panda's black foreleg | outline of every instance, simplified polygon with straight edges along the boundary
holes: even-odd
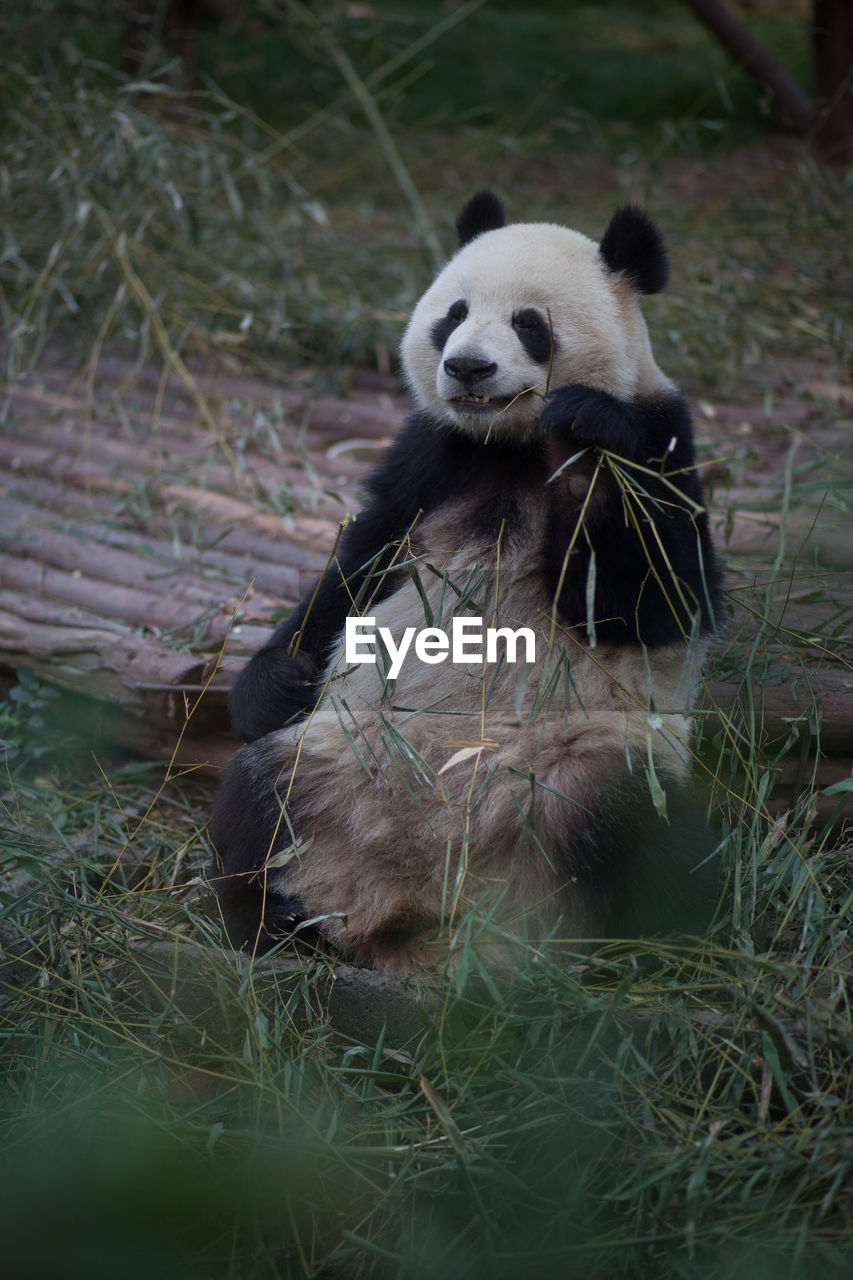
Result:
[[[291,826],[276,793],[280,762],[264,741],[243,748],[235,754],[226,771],[218,793],[210,828],[210,835],[215,855],[209,878],[224,945],[264,953],[285,933],[291,932],[305,916],[299,899],[276,890],[269,881],[268,865],[271,856],[292,842]]]
[[[367,505],[345,528],[324,575],[238,676],[228,699],[233,730],[246,741],[254,741],[311,712],[322,692],[322,673],[349,616],[389,596],[398,584],[395,567],[403,554],[405,537],[419,519],[438,504],[469,491],[482,469],[482,445],[441,429],[427,414],[414,414],[366,482]]]
[[[233,731],[246,741],[254,741],[303,717],[314,708],[323,690],[323,669],[329,652],[344,626],[346,617],[369,575],[351,563],[361,553],[360,549],[330,566],[326,574],[239,674],[229,694],[229,710]]]
[[[405,431],[368,482],[369,503],[345,529],[323,576],[237,677],[229,696],[229,711],[234,732],[246,741],[254,741],[311,712],[322,692],[322,672],[349,615],[389,595],[395,586],[394,565],[400,554],[399,541],[420,514],[445,494],[449,477],[457,479],[461,468],[449,466],[445,458],[446,444],[440,439],[417,468],[419,438],[410,441]],[[408,429],[410,433],[418,426],[415,421]]]
[[[663,394],[629,403],[586,387],[573,385],[557,390],[541,414],[540,431],[552,479],[547,486],[548,510],[544,565],[560,617],[570,626],[584,625],[601,643],[642,644],[650,648],[688,638],[698,621],[703,632],[713,629],[719,604],[719,581],[695,468],[690,413],[677,393]],[[574,454],[586,447],[587,453],[567,467]],[[601,450],[617,457],[602,465]]]
[[[604,793],[593,823],[584,835],[585,866],[597,905],[598,928],[602,936],[626,938],[672,935],[700,936],[706,932],[714,912],[719,884],[718,838],[709,825],[699,802],[682,783],[663,779],[666,796],[666,817],[662,817],[654,807],[647,777],[635,775]]]
[[[626,529],[623,507],[609,469],[601,464],[599,450],[606,449],[621,456],[633,456],[637,449],[638,423],[631,407],[614,396],[576,383],[554,391],[543,409],[539,425],[549,477],[544,493],[548,503],[544,556],[545,575],[561,621],[570,626],[585,626],[603,642],[636,643],[634,622],[641,586],[649,568],[630,529]]]

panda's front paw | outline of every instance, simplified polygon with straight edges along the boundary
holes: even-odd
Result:
[[[247,741],[253,741],[305,716],[315,706],[320,690],[320,667],[304,652],[292,657],[283,646],[269,645],[257,653],[240,673],[230,692],[228,702],[232,728],[237,736]]]
[[[611,451],[625,457],[632,457],[636,450],[636,436],[632,412],[629,406],[610,394],[579,384],[570,384],[551,393],[540,416],[539,429],[543,436],[579,446],[590,446]]]

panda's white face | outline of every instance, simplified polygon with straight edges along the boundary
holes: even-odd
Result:
[[[577,382],[624,397],[670,385],[653,360],[637,294],[626,279],[606,268],[595,242],[576,232],[553,224],[515,224],[480,234],[455,255],[417,304],[401,345],[404,372],[416,403],[443,422],[479,436],[498,434],[527,439],[534,433],[547,392]]]

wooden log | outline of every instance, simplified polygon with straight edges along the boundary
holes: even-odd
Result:
[[[31,440],[25,441],[9,437],[0,440],[0,464],[14,470],[32,471],[85,489],[93,488],[130,495],[143,485],[165,501],[176,499],[203,510],[211,509],[219,499],[225,504],[239,501],[230,496],[235,488],[243,490],[245,507],[258,515],[265,515],[281,529],[285,519],[292,524],[294,517],[258,511],[254,503],[284,485],[297,510],[316,511],[329,510],[329,519],[340,517],[346,505],[304,479],[304,472],[282,472],[279,482],[262,483],[257,476],[245,473],[237,477],[223,467],[215,467],[193,460],[169,461],[169,473],[194,475],[203,470],[205,475],[205,487],[167,482],[152,472],[150,460],[144,460],[138,447],[99,442],[97,457]]]
[[[246,470],[240,472],[212,461],[210,441],[197,435],[189,440],[176,439],[171,434],[158,441],[147,441],[143,451],[135,440],[118,439],[102,428],[96,433],[72,419],[66,428],[40,422],[30,424],[26,437],[13,433],[6,438],[5,450],[12,450],[16,441],[23,447],[42,448],[49,454],[54,465],[72,472],[76,461],[112,474],[119,470],[124,479],[135,476],[157,484],[166,475],[193,475],[203,470],[207,489],[231,492],[237,487],[249,495],[272,493],[285,484],[294,499],[313,505],[326,497],[312,476],[326,476],[330,482],[340,474],[346,487],[362,468],[342,455],[340,459],[316,449],[310,455],[295,442],[284,440],[272,460],[257,448],[245,448],[240,456]],[[379,453],[374,444],[370,452]]]
[[[222,549],[234,556],[248,556],[250,565],[257,567],[265,565],[270,574],[294,572],[300,588],[293,598],[300,600],[316,580],[317,575],[326,563],[328,552],[333,542],[336,526],[330,525],[325,549],[311,549],[294,542],[291,534],[281,529],[275,533],[246,526],[223,528],[212,524],[200,524],[199,535],[206,542],[215,542],[217,549]],[[290,598],[282,593],[278,597],[281,604]]]
[[[200,488],[191,485],[165,484],[161,490],[164,497],[192,506],[194,510],[215,516],[216,520],[224,524],[241,524],[271,537],[282,536],[282,517],[259,511],[251,503],[224,493]],[[289,532],[302,543],[313,541],[324,545],[328,538],[330,523],[318,517],[296,515],[288,518]]]
[[[294,958],[292,954],[251,959],[248,955],[206,947],[184,940],[146,941],[132,945],[129,960],[119,962],[127,977],[143,978],[152,998],[181,1009],[185,1017],[200,1021],[208,1028],[227,1022],[237,991],[243,987],[250,971],[253,996],[263,1008],[288,1003],[297,1022],[304,1026],[329,1025],[342,1034],[367,1044],[382,1041],[398,1048],[414,1044],[425,1032],[431,1002],[413,988],[379,972],[342,963],[333,959]]]
[[[139,590],[152,590],[160,597],[187,599],[202,608],[221,607],[226,590],[231,597],[240,587],[239,583],[228,588],[222,581],[211,582],[189,566],[180,565],[172,559],[157,559],[81,537],[79,527],[72,533],[65,533],[58,529],[46,527],[34,514],[12,500],[3,504],[7,521],[0,533],[0,541],[6,554],[80,575],[84,565],[89,581],[117,584],[134,583]],[[256,591],[256,607],[274,609],[281,602],[273,597],[261,599],[262,593]]]
[[[47,621],[39,603],[28,595],[5,591],[0,606],[0,667],[12,672],[25,664],[47,681],[66,690],[84,693],[150,719],[161,727],[177,722],[177,708],[197,698],[196,690],[217,670],[216,683],[221,687],[222,724],[224,720],[224,691],[246,659],[240,659],[237,665],[224,658],[198,656],[173,649],[148,634],[133,634],[116,623],[61,606],[52,607]],[[174,702],[171,708],[166,704],[166,689]]]
[[[174,591],[158,593],[90,577],[77,570],[67,571],[53,568],[36,560],[0,553],[0,586],[44,601],[72,605],[103,618],[118,618],[131,625],[152,627],[183,636],[209,648],[221,643],[230,629],[241,602],[239,594],[233,594],[230,600],[222,600],[192,584],[176,584]]]
[[[268,389],[256,397],[260,403],[280,405],[298,424],[298,430],[310,430],[312,438],[359,436],[390,440],[398,431],[404,416],[401,409],[370,399],[368,403],[325,396],[313,397],[309,391],[295,391],[279,388]],[[8,394],[12,402],[34,402],[40,406],[79,412],[84,398],[36,385],[20,383],[9,388]],[[188,415],[184,419],[161,416],[159,421],[169,426],[176,420],[184,431],[191,425],[197,432],[199,420],[195,404],[188,406]]]
[[[171,541],[151,535],[142,537],[138,531],[87,520],[78,515],[72,519],[66,514],[52,516],[45,506],[53,496],[59,512],[62,495],[58,487],[46,481],[35,481],[29,486],[4,486],[9,497],[3,497],[3,512],[9,523],[0,529],[0,542],[6,542],[19,554],[27,550],[34,553],[29,531],[36,530],[40,538],[61,524],[74,532],[67,535],[72,548],[76,548],[77,563],[70,554],[64,564],[51,560],[55,567],[75,568],[97,555],[100,577],[103,549],[114,548],[131,553],[140,561],[138,571],[130,573],[133,580],[145,577],[166,585],[173,574],[217,583],[222,598],[228,591],[258,588],[258,598],[267,597],[274,608],[293,604],[302,597],[315,580],[315,571],[275,562],[271,556],[288,560],[288,539],[274,540],[264,537],[248,540],[246,551],[240,555],[220,550],[222,538],[216,536],[217,548],[206,547],[203,531],[199,531],[201,545],[183,544],[174,536]],[[319,552],[315,557],[317,572],[323,565]],[[37,497],[37,502],[25,501],[22,495]],[[103,503],[104,513],[110,505]]]
[[[721,726],[720,716],[733,717],[746,726],[754,725],[764,746],[785,742],[794,731],[809,739],[815,736],[824,752],[853,752],[853,671],[842,666],[813,667],[805,657],[804,664],[787,679],[776,684],[750,682],[748,678],[711,680],[708,684],[702,714],[705,735],[713,732],[712,721],[717,720]]]
[[[203,727],[210,717],[210,702],[216,698],[215,715],[217,725],[227,723],[223,691],[215,687],[193,710],[185,732],[181,733],[183,726],[184,708],[175,703],[175,721],[166,731],[162,724],[120,714],[116,707],[101,706],[97,727],[97,739],[102,745],[120,749],[151,761],[159,761],[169,766],[169,777],[194,775],[218,782],[224,770],[240,743],[236,738],[215,726]]]
[[[315,567],[321,549],[329,550],[329,532],[335,528],[342,513],[336,503],[331,518],[311,517],[284,517],[261,511],[249,501],[196,486],[178,483],[161,485],[156,490],[157,496],[167,508],[204,513],[221,524],[240,526],[251,529],[253,533],[266,535],[273,546],[287,544],[287,560],[294,565]],[[6,455],[12,454],[11,467],[36,471],[38,475],[79,482],[86,491],[125,498],[133,496],[134,486],[124,478],[107,475],[96,465],[63,457],[59,459],[49,451],[32,446],[15,444],[15,450],[6,449]],[[0,436],[0,467],[4,461],[4,441]],[[312,541],[316,544],[312,550],[303,543]]]
[[[85,541],[132,550],[149,551],[167,565],[170,558],[185,570],[184,558],[196,566],[199,578],[217,577],[222,583],[222,598],[231,590],[256,585],[260,596],[267,595],[274,609],[300,600],[313,586],[327,556],[297,545],[282,527],[273,537],[269,532],[201,524],[191,529],[192,542],[179,543],[174,532],[169,540],[154,535],[156,517],[153,513],[149,522],[150,533],[142,534],[137,529],[117,527],[105,521],[114,509],[112,497],[91,486],[87,491],[61,486],[40,477],[15,475],[0,485],[4,515],[13,508],[7,504],[7,495],[18,505],[22,523],[46,526],[63,522],[79,536],[81,561],[93,549],[85,547]],[[329,523],[328,546],[332,545],[336,525]],[[104,523],[95,523],[91,518],[93,514],[105,516]],[[144,559],[145,568],[150,571],[151,559]]]

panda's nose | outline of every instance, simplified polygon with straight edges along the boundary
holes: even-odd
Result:
[[[493,376],[497,369],[497,364],[493,362],[487,362],[481,355],[461,356],[449,358],[444,361],[444,369],[448,376],[467,385],[472,386]]]

